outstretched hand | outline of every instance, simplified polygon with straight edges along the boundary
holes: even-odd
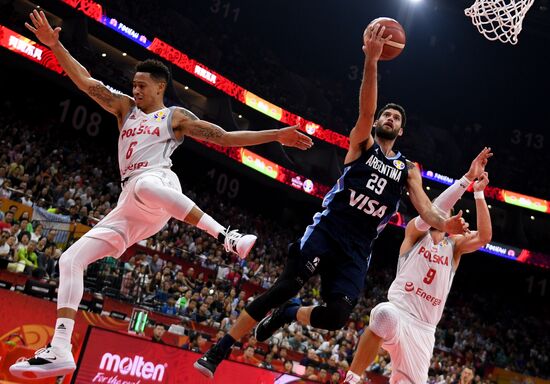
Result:
[[[43,11],[38,12],[36,9],[29,15],[33,25],[26,22],[25,23],[26,28],[33,32],[41,43],[51,48],[53,46],[59,42],[59,35],[61,28],[57,26],[54,30],[49,23]]]
[[[460,210],[457,215],[455,215],[445,220],[444,227],[444,231],[449,234],[463,234],[469,231],[468,229],[469,225],[462,217],[463,212]]]
[[[313,143],[312,139],[308,136],[298,131],[299,125],[292,126],[283,128],[278,131],[278,140],[282,145],[294,147],[304,150],[312,147]]]
[[[475,192],[482,191],[485,189],[489,182],[488,173],[484,171],[482,175],[478,177],[477,181],[474,183],[473,188],[473,189]]]
[[[363,38],[363,42],[364,44],[362,48],[367,57],[376,61],[379,60],[383,50],[384,44],[392,38],[391,34],[384,38],[383,35],[385,31],[386,27],[376,23],[368,26],[364,33]]]
[[[473,180],[480,177],[484,172],[489,158],[493,156],[493,154],[490,147],[485,147],[472,162],[469,170],[465,175],[469,180]]]

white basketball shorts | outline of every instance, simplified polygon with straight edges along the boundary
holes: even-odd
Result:
[[[137,242],[149,237],[160,231],[172,216],[162,209],[151,209],[137,199],[134,192],[135,183],[142,177],[147,176],[153,176],[158,178],[160,184],[173,189],[181,193],[182,191],[178,177],[174,172],[167,168],[161,168],[159,169],[149,170],[132,177],[126,182],[119,197],[117,205],[113,211],[112,211],[90,230],[84,236],[98,239],[106,241],[113,245],[118,251],[113,257],[119,257],[129,247]]]
[[[371,312],[371,318],[369,327],[376,329],[384,329],[383,324],[372,324],[379,319],[386,319],[387,322],[395,325],[396,329],[392,330],[386,330],[386,334],[393,335],[390,339],[384,340],[382,347],[389,352],[391,359],[392,374],[390,378],[390,384],[426,384],[428,377],[428,373],[435,343],[435,326],[422,321],[416,318],[409,313],[399,308],[394,304],[390,302],[387,302],[376,305]],[[387,316],[393,316],[394,313],[397,318],[392,321],[387,321]]]

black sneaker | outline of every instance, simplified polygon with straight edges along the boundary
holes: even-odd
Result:
[[[294,320],[289,320],[284,314],[286,309],[290,307],[296,306],[300,306],[299,302],[293,301],[289,301],[274,310],[273,310],[271,314],[265,317],[259,322],[254,331],[254,335],[258,341],[263,342],[270,338],[278,329],[287,324],[289,324]]]
[[[200,358],[194,363],[194,368],[204,375],[210,378],[213,378],[216,369],[223,359],[228,357],[231,351],[231,348],[224,354],[219,348],[217,344],[215,344]]]

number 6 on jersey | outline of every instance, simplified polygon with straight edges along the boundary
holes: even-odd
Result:
[[[126,154],[126,159],[128,159],[132,156],[134,148],[137,144],[138,142],[136,141],[134,141],[130,143]]]

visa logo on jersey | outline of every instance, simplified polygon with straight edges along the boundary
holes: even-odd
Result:
[[[381,204],[376,200],[370,198],[370,197],[363,194],[359,194],[354,190],[350,188],[350,206],[355,207],[360,210],[369,215],[376,217],[383,218],[387,210],[387,206]]]

